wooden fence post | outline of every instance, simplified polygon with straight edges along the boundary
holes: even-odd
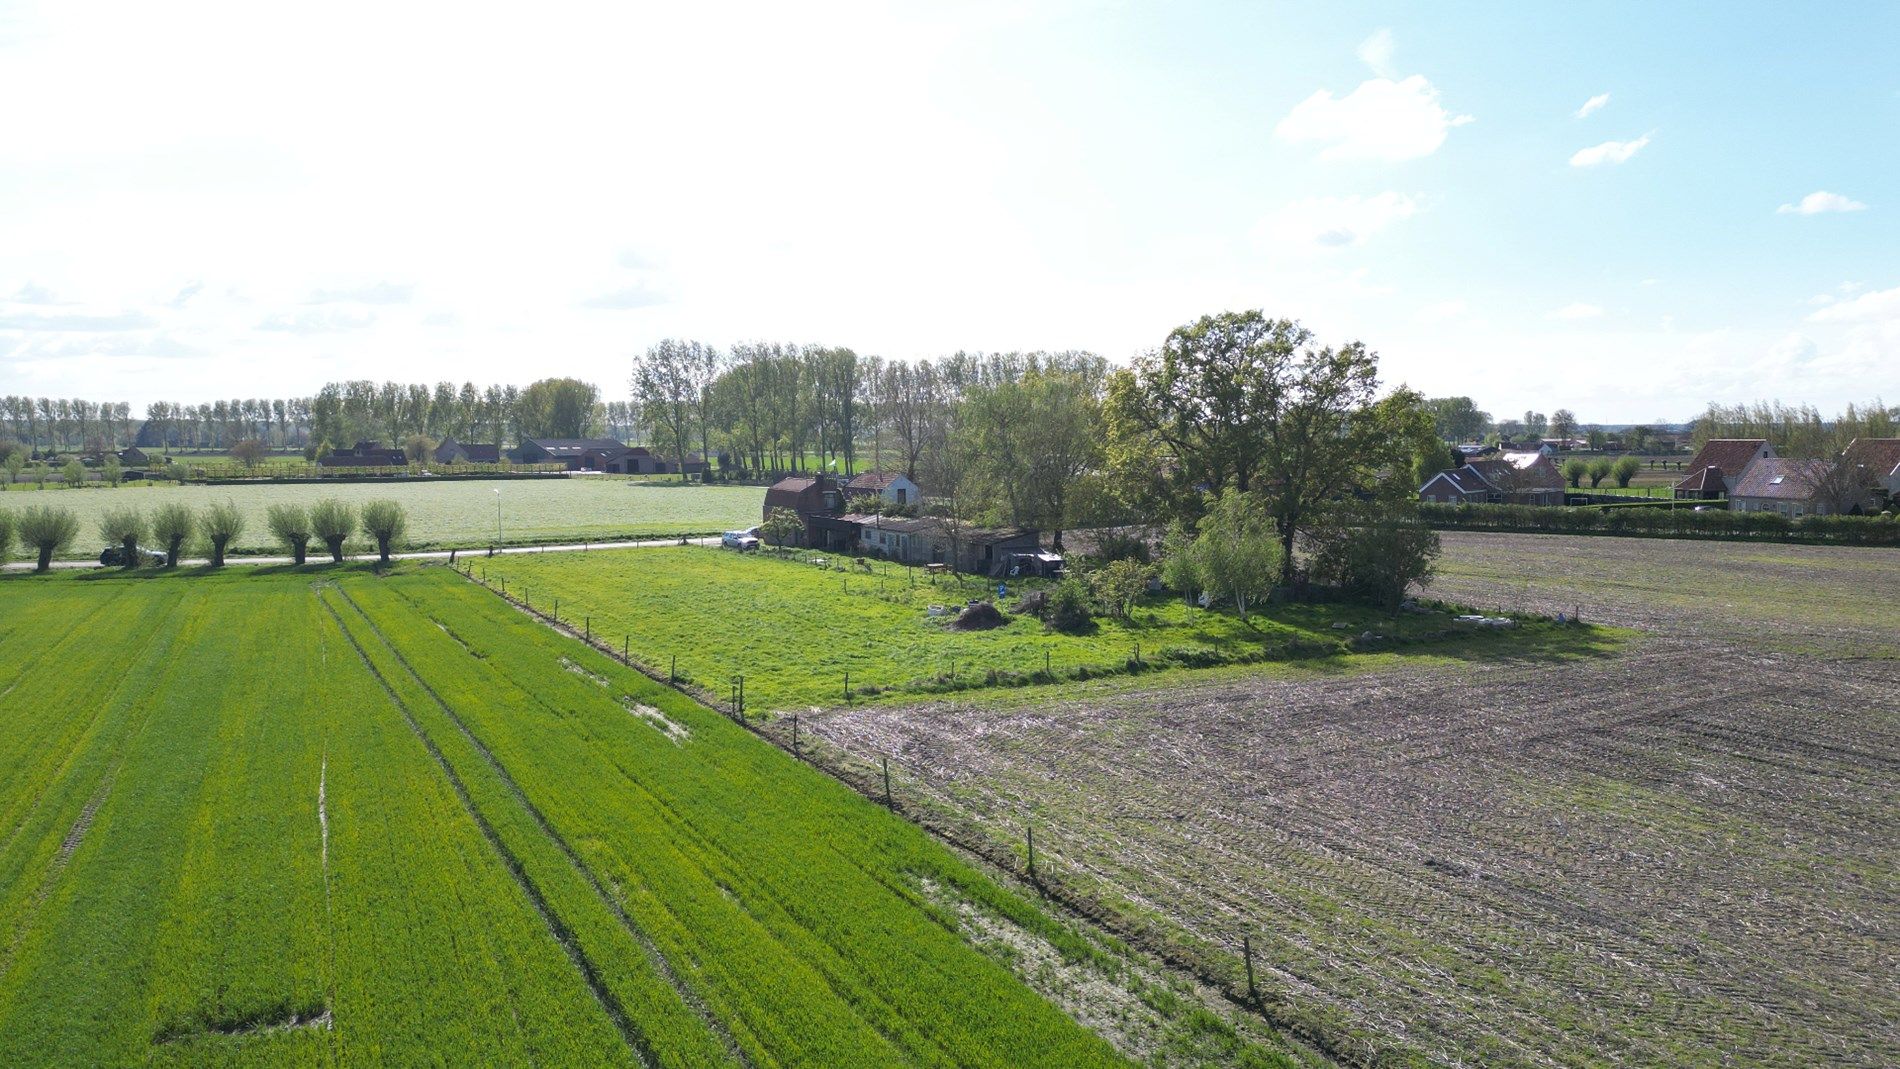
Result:
[[[883,780],[885,801],[887,808],[894,808],[892,800],[888,756],[883,756]]]
[[[1245,965],[1247,988],[1247,997],[1250,1002],[1258,1003],[1258,994],[1252,955],[1250,935],[1243,935],[1243,958]]]
[[[844,672],[843,693],[843,699],[848,704],[851,699],[850,676],[848,671]]]
[[[584,616],[584,641],[591,645],[591,616]]]
[[[630,635],[623,635],[623,661],[630,663]]]
[[[1039,879],[1036,872],[1035,855],[1033,832],[1033,825],[1025,825],[1026,833],[1028,857],[1028,875],[1031,881],[1039,884]]]
[[[670,685],[675,682],[677,677],[677,653],[671,655],[668,681]]]
[[[794,753],[796,759],[802,759],[802,754],[800,734],[800,724],[798,715],[794,714],[792,718],[792,738]]]

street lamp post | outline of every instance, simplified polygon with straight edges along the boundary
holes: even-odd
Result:
[[[491,492],[494,493],[496,501],[497,529],[497,545],[499,546],[503,539],[502,529],[501,506],[501,490],[498,488],[491,488]]]

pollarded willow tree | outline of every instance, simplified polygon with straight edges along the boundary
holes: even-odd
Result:
[[[4,564],[10,555],[15,533],[14,520],[12,512],[6,509],[0,509],[0,564]]]
[[[244,515],[233,502],[228,502],[208,505],[201,514],[199,526],[211,550],[211,567],[223,567],[227,547],[242,533],[246,525]]]
[[[270,506],[267,512],[267,524],[273,535],[291,550],[295,564],[300,566],[306,563],[308,545],[313,535],[313,528],[308,510],[298,504],[279,504]]]
[[[376,543],[380,565],[388,565],[391,560],[391,547],[405,536],[406,528],[406,511],[400,503],[390,500],[377,500],[365,504],[361,511],[361,524],[363,533]]]
[[[154,510],[150,525],[151,534],[155,542],[164,548],[167,568],[178,566],[182,547],[192,539],[197,529],[197,517],[191,508],[179,502],[168,502]]]
[[[129,570],[138,566],[138,544],[145,537],[146,523],[143,515],[136,507],[110,508],[100,517],[99,526],[100,536],[108,542],[118,542],[121,546],[123,555],[121,566]]]
[[[1148,354],[1111,378],[1107,413],[1112,457],[1122,470],[1170,471],[1178,503],[1194,502],[1178,491],[1202,486],[1215,493],[1259,491],[1281,541],[1280,582],[1292,582],[1296,539],[1322,521],[1328,505],[1344,497],[1368,492],[1385,479],[1408,476],[1435,437],[1433,418],[1417,393],[1402,388],[1380,397],[1376,355],[1356,340],[1336,347],[1319,345],[1310,331],[1291,320],[1269,320],[1259,310],[1210,316],[1175,330],[1159,352]]]
[[[43,572],[50,570],[53,557],[71,543],[78,533],[80,525],[76,514],[69,509],[46,505],[38,505],[23,510],[19,515],[16,528],[22,544],[35,548],[37,555],[36,571]]]
[[[323,543],[330,553],[335,564],[343,561],[344,546],[354,527],[355,513],[351,506],[335,498],[326,498],[314,503],[309,510],[310,527],[317,539]]]

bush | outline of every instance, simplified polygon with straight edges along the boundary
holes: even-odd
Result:
[[[0,564],[4,564],[10,555],[14,537],[14,523],[12,513],[8,510],[0,509]]]
[[[1151,566],[1133,558],[1124,558],[1113,561],[1087,574],[1087,580],[1100,611],[1117,619],[1127,619],[1131,608],[1146,590],[1148,582],[1155,572]]]
[[[1091,604],[1089,593],[1082,580],[1071,577],[1062,580],[1050,591],[1043,619],[1046,627],[1051,630],[1067,633],[1077,633],[1087,630],[1092,623]]]
[[[101,537],[109,543],[116,542],[122,546],[124,555],[122,566],[127,569],[136,568],[139,562],[137,554],[138,544],[144,537],[146,527],[143,515],[135,508],[114,508],[106,511],[100,519],[99,528]]]
[[[21,543],[34,547],[38,553],[36,570],[44,572],[50,569],[53,556],[72,542],[79,530],[79,521],[75,513],[68,509],[40,504],[22,511],[18,518],[17,529]]]
[[[406,511],[400,503],[388,500],[377,500],[365,504],[361,510],[362,531],[376,543],[380,564],[387,565],[390,561],[391,544],[401,540],[406,530]]]
[[[63,485],[69,488],[83,488],[85,481],[85,469],[77,458],[67,461],[61,470]]]
[[[295,564],[300,566],[306,563],[307,547],[312,535],[312,527],[308,511],[300,505],[292,504],[271,505],[267,513],[267,523],[273,535],[292,551]]]
[[[242,533],[245,526],[243,515],[233,502],[207,506],[201,515],[200,528],[211,549],[211,567],[223,567],[227,545]]]
[[[319,501],[310,507],[309,518],[311,529],[332,555],[333,562],[342,563],[344,545],[354,527],[355,513],[351,506],[333,497]]]
[[[182,503],[173,502],[162,505],[154,511],[151,524],[151,534],[156,543],[164,548],[167,567],[178,566],[181,549],[195,534],[197,527],[196,517],[192,510]]]

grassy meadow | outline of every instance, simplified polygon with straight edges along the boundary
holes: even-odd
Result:
[[[626,646],[634,659],[725,695],[734,675],[744,675],[748,712],[788,711],[843,701],[847,671],[854,700],[884,699],[989,683],[1027,682],[1125,671],[1131,658],[1216,663],[1258,655],[1297,642],[1309,653],[1337,651],[1342,641],[1368,630],[1405,639],[1444,630],[1445,616],[1393,616],[1359,605],[1271,605],[1242,622],[1232,611],[1207,611],[1168,595],[1145,598],[1126,622],[1100,618],[1088,634],[1049,633],[1035,616],[1015,616],[995,630],[960,632],[926,613],[931,604],[955,605],[995,594],[994,580],[931,578],[921,569],[875,562],[868,573],[835,556],[822,568],[797,555],[751,554],[694,546],[475,561],[476,576],[576,626],[587,626],[597,639]],[[1012,583],[1004,607],[1037,584]],[[1481,645],[1498,639],[1492,635],[1469,635],[1458,641]]]
[[[1017,979],[1024,947],[1043,947],[1041,972],[1101,967],[1100,991],[1176,1009],[1162,1064],[1290,1065],[1285,1051],[1252,1044],[1166,991],[1146,997],[1095,941],[958,858],[918,829],[675,691],[541,625],[446,569],[405,567],[384,575],[351,566],[121,577],[97,572],[0,578],[0,985],[0,1065],[394,1064],[984,1066],[1123,1064],[1119,1051]],[[969,942],[971,925],[1002,944],[988,953]]]
[[[502,536],[510,543],[652,537],[709,533],[759,523],[764,491],[758,487],[665,485],[609,476],[503,480],[465,480],[374,483],[217,485],[130,484],[117,488],[19,490],[0,496],[0,509],[19,509],[44,503],[74,510],[80,517],[81,533],[66,555],[71,559],[96,558],[105,543],[98,537],[97,522],[107,510],[132,506],[149,512],[165,502],[181,502],[194,508],[229,500],[244,512],[247,527],[235,545],[235,553],[283,553],[271,540],[265,519],[269,506],[282,503],[308,504],[332,496],[358,507],[373,500],[396,500],[407,508],[411,549],[487,546],[495,540],[499,489]]]

